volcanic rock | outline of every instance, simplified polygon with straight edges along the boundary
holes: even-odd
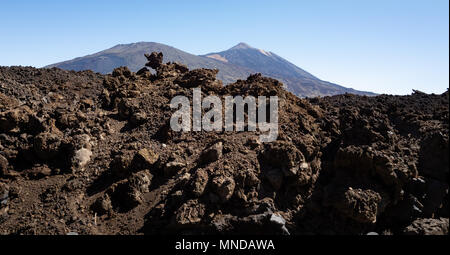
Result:
[[[234,179],[230,177],[221,176],[217,176],[212,179],[212,183],[211,184],[214,191],[219,197],[222,202],[226,202],[232,197],[235,187],[235,183]]]
[[[143,169],[147,169],[151,167],[158,161],[159,157],[159,155],[154,151],[150,149],[144,148],[137,152],[134,158],[134,162],[138,168]]]
[[[2,176],[6,176],[8,173],[8,165],[9,165],[8,161],[4,156],[0,155],[0,177]]]
[[[448,235],[449,231],[449,219],[447,218],[440,218],[438,219],[419,219],[415,220],[412,224],[405,229],[404,232],[407,235]]]
[[[83,148],[75,152],[75,154],[73,158],[74,165],[80,169],[83,169],[91,159],[92,153],[90,150]]]
[[[185,163],[174,161],[167,163],[164,168],[164,176],[169,177],[178,174],[186,165]]]
[[[206,209],[205,205],[201,203],[197,200],[189,200],[181,206],[180,207],[177,211],[175,215],[175,220],[177,224],[182,226],[184,225],[195,224],[200,223],[205,214]]]
[[[200,162],[203,164],[208,164],[216,161],[222,157],[223,151],[223,144],[222,142],[218,142],[205,150],[202,154],[200,158]]]
[[[193,179],[192,180],[192,193],[197,197],[202,195],[208,183],[209,177],[208,172],[203,169],[198,169],[195,174]]]
[[[97,199],[92,206],[92,210],[100,215],[103,215],[113,210],[111,200],[109,196],[110,195],[105,194]]]
[[[55,68],[39,69],[28,67],[0,67],[0,183],[9,185],[7,204],[1,208],[2,234],[65,234],[70,231],[82,234],[237,234],[328,234],[365,235],[372,231],[382,234],[444,234],[449,215],[448,182],[449,94],[432,95],[416,92],[407,96],[384,95],[367,97],[349,94],[318,98],[299,98],[285,90],[282,82],[256,74],[225,86],[215,78],[217,70],[200,69],[192,70],[178,63],[164,63],[162,53],[147,54],[151,71],[146,68],[137,74],[124,67],[118,68],[111,74],[103,75],[89,71],[73,72]],[[186,96],[191,102],[192,88],[201,87],[203,95],[213,95],[222,98],[229,96],[278,96],[278,136],[275,142],[262,143],[257,139],[262,131],[193,132],[176,132],[170,128],[170,118],[177,109],[169,107],[174,96]],[[40,224],[38,219],[45,219],[45,224]]]
[[[35,137],[34,142],[34,148],[37,155],[40,159],[45,160],[53,159],[54,158],[58,155],[60,147],[62,140],[57,134],[51,133],[45,132],[47,133],[42,133]]]

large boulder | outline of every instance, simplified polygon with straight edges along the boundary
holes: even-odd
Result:
[[[409,235],[448,235],[449,231],[449,219],[447,218],[431,219],[432,218],[428,219],[419,219],[415,220],[412,224],[405,228],[404,233],[404,234]]]

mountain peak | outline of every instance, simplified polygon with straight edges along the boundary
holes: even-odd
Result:
[[[254,48],[249,45],[243,42],[240,42],[240,43],[230,49],[230,50],[239,49],[252,49]]]
[[[57,67],[68,70],[91,70],[105,74],[110,73],[116,68],[122,66],[127,66],[130,70],[135,72],[141,69],[147,61],[143,53],[159,52],[163,53],[167,62],[176,62],[187,65],[190,68],[197,68],[220,69],[217,78],[225,84],[229,84],[234,82],[239,79],[246,79],[251,73],[261,73],[266,76],[281,80],[285,85],[288,90],[297,95],[311,97],[320,95],[323,96],[347,93],[369,94],[371,93],[361,92],[345,88],[338,85],[322,81],[316,77],[286,60],[269,51],[258,49],[242,42],[233,47],[229,50],[198,56],[182,51],[171,46],[153,42],[140,42],[136,43],[117,45],[109,49],[86,56],[48,66],[46,67]]]

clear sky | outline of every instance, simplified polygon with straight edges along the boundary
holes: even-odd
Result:
[[[390,94],[410,94],[413,88],[430,93],[444,93],[449,86],[449,0],[307,0],[246,1],[242,0],[210,1],[167,1],[61,0],[42,0],[38,1],[6,0],[0,2],[0,65],[29,65],[39,67],[104,50],[117,44],[144,41],[164,43],[194,54],[202,54],[225,50],[240,42],[245,42],[252,46],[276,53],[321,79],[357,89]]]

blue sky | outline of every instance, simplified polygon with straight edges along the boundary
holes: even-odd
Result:
[[[443,93],[449,86],[449,0],[368,0],[260,1],[137,1],[92,0],[56,1],[45,0],[35,1],[0,1],[0,65],[28,65],[40,67],[53,63],[97,52],[121,43],[148,41],[164,43],[194,54],[202,54],[225,50],[243,41],[254,47],[274,52],[322,79],[357,89],[390,94],[410,94],[413,88],[430,93]]]

